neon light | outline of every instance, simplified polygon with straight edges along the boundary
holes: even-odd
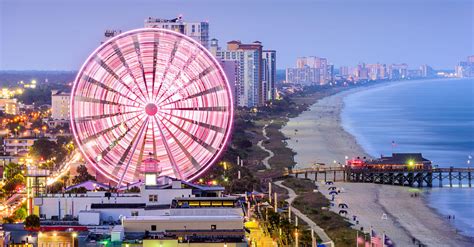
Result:
[[[71,126],[78,145],[87,162],[99,172],[110,179],[117,182],[123,177],[123,182],[133,182],[143,178],[141,161],[151,153],[160,161],[161,174],[186,180],[194,180],[214,164],[228,142],[233,120],[233,105],[230,87],[223,70],[215,58],[201,45],[194,40],[177,32],[155,28],[144,28],[123,33],[107,41],[91,54],[78,73],[71,94]]]

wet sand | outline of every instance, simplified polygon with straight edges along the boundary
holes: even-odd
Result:
[[[422,197],[411,197],[412,192],[406,187],[372,184],[336,183],[336,187],[343,187],[345,192],[335,196],[336,205],[343,202],[349,205],[348,216],[351,220],[353,215],[357,215],[360,223],[354,227],[360,229],[361,225],[368,232],[371,226],[379,234],[385,233],[394,241],[397,246],[418,246],[413,243],[413,237],[428,246],[474,246],[474,241],[457,233],[455,229],[447,220],[436,213],[433,209],[429,208]],[[343,107],[343,98],[349,94],[365,88],[357,88],[321,99],[307,111],[292,119],[282,128],[282,132],[290,139],[287,140],[288,146],[296,152],[295,159],[298,168],[311,167],[313,163],[324,163],[328,166],[337,166],[345,163],[346,158],[369,156],[357,142],[353,136],[345,131],[341,126],[340,113]],[[326,185],[321,185],[321,191],[329,197]],[[331,210],[339,211],[338,207]],[[385,213],[387,217],[382,218]]]

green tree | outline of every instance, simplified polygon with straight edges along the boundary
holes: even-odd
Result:
[[[20,174],[16,174],[12,179],[8,180],[7,181],[3,187],[4,190],[10,195],[14,193],[14,191],[20,187],[24,186],[26,181],[24,176]]]
[[[4,170],[5,175],[5,179],[7,180],[12,179],[15,175],[20,174],[22,169],[21,165],[20,165],[16,163],[11,162],[5,166],[5,172]]]
[[[24,221],[27,216],[27,211],[26,204],[22,204],[22,206],[16,210],[13,214],[15,220],[18,221]]]
[[[32,146],[31,145],[30,152],[31,154],[37,157],[43,158],[45,160],[49,159],[53,157],[54,157],[55,151],[59,148],[57,143],[53,141],[51,141],[46,138],[41,138],[37,140],[36,140]]]
[[[59,193],[63,190],[64,186],[64,183],[61,181],[57,181],[52,184],[48,186],[48,192],[51,193],[56,194],[54,193]]]
[[[32,229],[30,230],[38,229],[40,226],[40,220],[38,216],[33,214],[26,217],[25,220],[24,224],[26,229]]]
[[[85,165],[81,165],[77,167],[76,172],[77,170],[77,174],[73,179],[73,184],[78,184],[86,181],[91,180],[95,181],[95,177],[89,174],[86,166]]]

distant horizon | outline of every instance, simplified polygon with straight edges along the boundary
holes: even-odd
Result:
[[[468,0],[455,0],[447,2],[440,0],[389,0],[381,2],[376,0],[340,1],[279,0],[241,1],[233,0],[224,2],[216,0],[192,1],[110,0],[95,1],[89,0],[71,0],[66,4],[59,0],[44,0],[40,2],[31,0],[1,0],[0,5],[0,70],[70,71],[77,71],[93,50],[100,45],[105,29],[129,30],[143,27],[144,20],[149,16],[170,19],[182,14],[185,21],[210,21],[210,39],[217,38],[222,47],[230,40],[240,40],[245,43],[260,40],[265,49],[277,50],[277,69],[295,67],[297,57],[310,56],[324,57],[337,68],[341,66],[354,66],[361,62],[390,64],[403,63],[414,69],[423,64],[427,64],[437,70],[453,69],[461,61],[474,54],[473,2]]]

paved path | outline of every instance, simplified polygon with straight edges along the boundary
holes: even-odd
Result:
[[[273,157],[274,155],[274,153],[272,151],[265,148],[262,143],[263,143],[263,140],[260,140],[257,144],[260,148],[269,154],[269,155],[262,160],[263,164],[265,165],[266,169],[271,169],[271,167],[269,163],[269,159]],[[268,125],[273,123],[273,120],[271,120],[269,124],[265,124],[262,129],[263,137],[267,140],[271,139],[267,136],[266,129],[268,126]]]
[[[286,200],[290,206],[291,208],[292,213],[294,214],[307,223],[315,232],[327,247],[328,246],[334,247],[334,243],[325,232],[325,231],[314,222],[308,217],[296,208],[292,206],[291,207],[292,203],[297,196],[297,195],[294,190],[290,189],[292,188],[287,187],[282,184],[283,181],[276,181],[275,184],[287,190],[289,198],[287,199]]]

